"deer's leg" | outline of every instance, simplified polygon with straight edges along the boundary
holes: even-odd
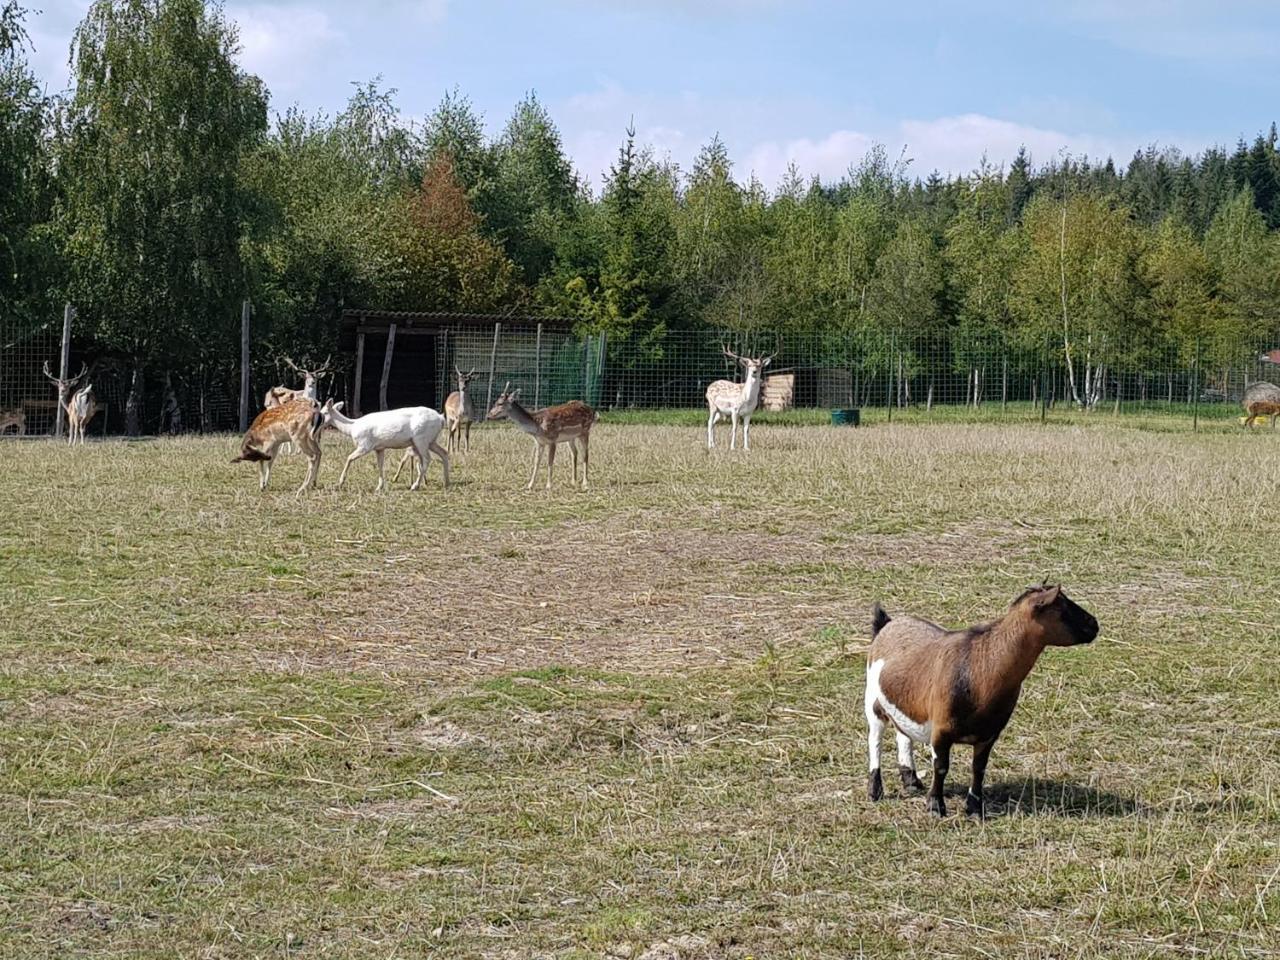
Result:
[[[935,735],[932,743],[933,757],[933,775],[927,799],[927,810],[935,816],[941,817],[946,815],[944,796],[945,779],[949,768],[949,760],[951,748],[950,741]]]
[[[391,480],[392,486],[397,482],[403,467],[410,458],[414,456],[412,449],[408,449],[403,454],[399,462]]]
[[[716,410],[713,405],[710,409],[707,428],[707,443],[708,449],[714,449],[714,427],[719,418]]]
[[[271,467],[271,460],[259,461],[258,465],[260,477],[260,491],[265,491],[269,482]]]
[[[313,441],[309,443],[303,441],[298,444],[307,457],[308,461],[308,470],[303,482],[298,491],[298,495],[315,485],[321,460],[321,450],[318,444]]]
[[[736,449],[736,438],[738,429],[739,421],[737,410],[731,411],[731,450]]]
[[[533,469],[528,483],[526,489],[531,490],[535,482],[540,460],[542,446],[540,442],[535,440],[534,446]]]
[[[582,451],[583,465],[583,472],[582,487],[585,491],[588,487],[589,459],[589,434],[584,433],[580,439]]]
[[[912,741],[909,737],[899,731],[896,736],[899,771],[904,789],[913,793],[923,792],[924,787],[917,774],[914,764]]]
[[[336,486],[340,489],[343,485],[345,481],[349,467],[357,460],[369,452],[358,447],[346,458],[344,466],[341,472]]]
[[[868,798],[873,801],[877,801],[883,797],[883,788],[881,772],[881,742],[886,722],[869,690],[864,702],[865,713],[868,724],[868,755],[869,759]]]
[[[996,740],[993,736],[991,740],[975,745],[972,768],[972,784],[966,798],[966,815],[977,816],[981,819],[985,817],[983,798],[983,786],[986,769],[990,754]]]
[[[428,444],[428,449],[434,451],[441,461],[443,473],[444,489],[448,490],[450,483],[450,460],[447,452],[441,449],[439,445],[434,440]]]
[[[555,456],[558,444],[554,442],[548,444],[547,449],[546,472],[546,489],[550,490],[552,486],[552,475]]]
[[[579,455],[578,439],[571,439],[569,443],[571,450],[573,461],[573,484],[576,488],[578,481]]]
[[[751,420],[751,415],[749,414],[744,417],[743,424],[743,428],[744,450],[749,450],[749,428]]]
[[[410,491],[415,491],[419,489],[425,479],[430,458],[425,446],[419,446],[418,440],[414,439],[407,450],[405,456],[414,458],[414,478],[410,485]]]
[[[469,420],[464,426],[465,435],[466,441],[466,452],[469,453],[469,433],[471,424]]]
[[[385,450],[379,449],[375,451],[378,473],[378,481],[374,492],[380,492],[384,490],[385,486],[385,475],[384,470]]]

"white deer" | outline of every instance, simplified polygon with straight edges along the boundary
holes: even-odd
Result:
[[[533,488],[544,447],[547,455],[546,488],[551,489],[552,470],[558,443],[569,442],[573,455],[574,469],[573,480],[577,484],[578,462],[580,447],[583,464],[582,488],[587,490],[589,466],[589,433],[597,418],[596,412],[584,402],[576,400],[535,411],[528,411],[516,401],[520,390],[511,390],[509,380],[487,415],[488,420],[510,418],[519,429],[535,438],[533,468],[526,490]]]
[[[284,443],[291,442],[308,457],[308,471],[298,494],[315,485],[321,458],[321,445],[317,439],[325,421],[318,405],[302,396],[263,410],[256,417],[243,438],[241,454],[232,463],[246,461],[258,463],[260,476],[260,490],[265,490],[269,481],[272,462]]]
[[[470,426],[474,419],[474,413],[467,386],[477,375],[475,368],[465,375],[455,366],[458,389],[450,393],[446,399],[444,410],[448,435],[447,449],[451,453],[462,450],[462,437],[465,431],[467,453],[469,453],[469,436]],[[415,456],[411,448],[405,451],[390,482],[395,485],[403,468]]]
[[[65,379],[52,376],[47,360],[44,364],[44,374],[58,389],[58,403],[66,412],[68,419],[68,445],[74,445],[78,439],[81,444],[85,444],[85,427],[96,414],[98,407],[91,383],[77,390],[67,399],[72,387],[84,377],[88,371],[87,365],[82,364],[82,369],[76,377]]]
[[[435,442],[444,425],[444,417],[436,411],[425,407],[414,407],[375,412],[354,419],[343,416],[331,398],[322,408],[325,423],[354,441],[355,448],[346,460],[337,484],[338,489],[344,484],[347,472],[352,463],[371,452],[376,454],[379,477],[376,490],[381,492],[386,487],[384,462],[385,450],[408,448],[417,461],[415,477],[410,489],[415,490],[421,485],[430,462],[430,455],[433,451],[442,461],[445,490],[449,487],[450,467],[448,453]]]
[[[724,380],[718,380],[710,384],[706,391],[709,414],[707,430],[707,449],[714,448],[714,428],[722,415],[731,418],[731,449],[736,449],[736,437],[739,419],[743,421],[742,431],[744,450],[749,450],[749,428],[751,417],[758,406],[763,372],[777,354],[777,349],[770,355],[756,358],[739,356],[722,346],[725,356],[742,365],[745,371],[745,380],[742,384]]]

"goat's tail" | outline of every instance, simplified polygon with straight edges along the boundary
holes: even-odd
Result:
[[[875,602],[872,611],[872,635],[873,639],[887,624],[891,622],[891,618],[885,611],[879,602]]]

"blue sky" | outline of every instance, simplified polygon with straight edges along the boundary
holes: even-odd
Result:
[[[525,92],[533,89],[553,113],[575,166],[598,186],[632,117],[641,140],[687,169],[699,147],[717,132],[728,146],[739,180],[753,173],[773,187],[793,160],[803,173],[835,180],[875,142],[884,143],[895,156],[905,145],[913,173],[966,172],[985,154],[995,163],[1007,162],[1024,143],[1038,161],[1064,151],[1126,160],[1136,148],[1158,141],[1189,151],[1254,135],[1280,116],[1280,3],[1261,0],[1079,0],[967,3],[822,3],[803,0],[546,0],[536,3],[447,0],[276,0],[270,3],[227,3],[226,12],[240,26],[243,65],[265,79],[277,111],[294,102],[311,111],[337,112],[356,83],[381,74],[408,118],[423,118],[453,86],[467,94],[495,133]],[[52,92],[66,86],[69,38],[88,0],[31,0],[44,10],[31,19],[35,68]]]

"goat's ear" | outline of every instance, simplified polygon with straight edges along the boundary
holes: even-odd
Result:
[[[1045,586],[1031,596],[1031,604],[1034,609],[1039,610],[1047,608],[1057,601],[1061,592],[1060,586]]]

